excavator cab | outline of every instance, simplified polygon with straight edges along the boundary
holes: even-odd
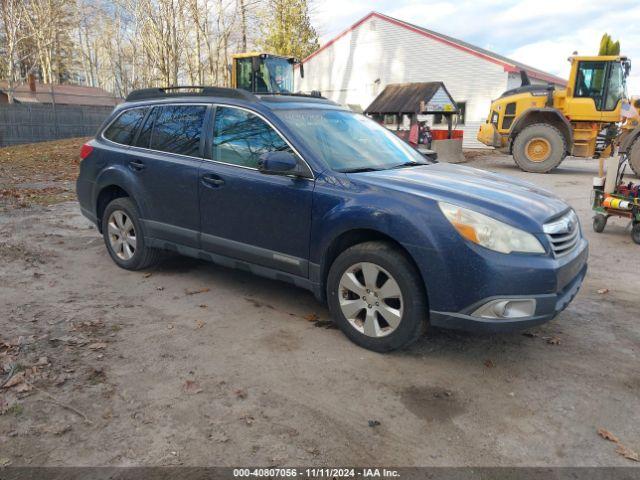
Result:
[[[296,58],[256,52],[251,53],[233,54],[232,59],[231,71],[232,83],[232,88],[240,88],[258,94],[262,93],[285,94],[294,92],[294,66],[299,65],[301,78],[305,76],[302,64]]]

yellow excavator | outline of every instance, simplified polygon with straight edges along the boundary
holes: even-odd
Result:
[[[546,173],[558,166],[567,155],[596,158],[609,156],[617,146],[618,152],[628,154],[630,167],[640,176],[640,100],[630,103],[627,97],[626,82],[632,64],[627,57],[617,55],[601,56],[576,56],[570,56],[571,70],[566,88],[558,88],[552,85],[532,85],[525,71],[521,72],[522,86],[503,92],[501,97],[492,102],[489,116],[478,132],[477,138],[482,143],[513,155],[516,164],[524,171],[540,173]]]
[[[289,94],[294,92],[294,66],[299,65],[301,78],[304,77],[303,65],[297,58],[265,53],[255,52],[232,54],[231,75],[231,87],[243,89],[253,93]]]

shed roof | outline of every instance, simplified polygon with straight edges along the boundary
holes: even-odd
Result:
[[[32,92],[28,84],[15,85],[14,90],[14,100],[19,103],[52,103],[52,97],[51,92],[52,88],[56,104],[82,105],[101,106],[113,106],[124,101],[102,88],[88,86],[55,84],[53,85],[36,82],[36,91]],[[6,95],[8,90],[8,84],[5,80],[0,83],[0,91]]]
[[[429,108],[425,108],[437,92],[442,89],[449,98],[449,103],[455,107],[456,104],[447,90],[443,82],[423,82],[419,83],[409,83],[389,84],[385,88],[364,111],[368,114],[401,114],[424,113],[432,113]]]

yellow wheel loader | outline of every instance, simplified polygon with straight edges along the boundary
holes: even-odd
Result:
[[[304,77],[303,65],[296,58],[265,53],[251,52],[232,55],[231,74],[231,87],[243,89],[253,93],[289,94],[294,92],[294,65],[299,65],[301,77]]]
[[[512,155],[516,163],[523,171],[541,173],[548,172],[558,166],[567,155],[582,157],[608,157],[615,147],[629,155],[630,164],[635,173],[640,175],[640,125],[638,116],[639,102],[629,106],[625,84],[632,64],[625,56],[570,56],[571,72],[566,88],[558,88],[552,85],[532,85],[525,71],[521,72],[522,86],[507,91],[492,103],[489,116],[478,132],[478,141]]]

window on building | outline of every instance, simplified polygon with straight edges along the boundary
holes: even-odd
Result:
[[[214,160],[229,164],[253,168],[257,168],[259,159],[262,154],[275,151],[292,151],[290,147],[276,131],[258,116],[248,111],[230,107],[217,107],[216,112],[214,126],[213,153]]]
[[[192,156],[198,156],[200,142],[201,132],[206,110],[206,106],[165,106],[160,108],[155,121],[149,149]]]
[[[124,112],[107,128],[104,134],[105,138],[119,144],[130,145],[134,138],[136,133],[142,122],[147,111],[147,108],[135,108]]]

